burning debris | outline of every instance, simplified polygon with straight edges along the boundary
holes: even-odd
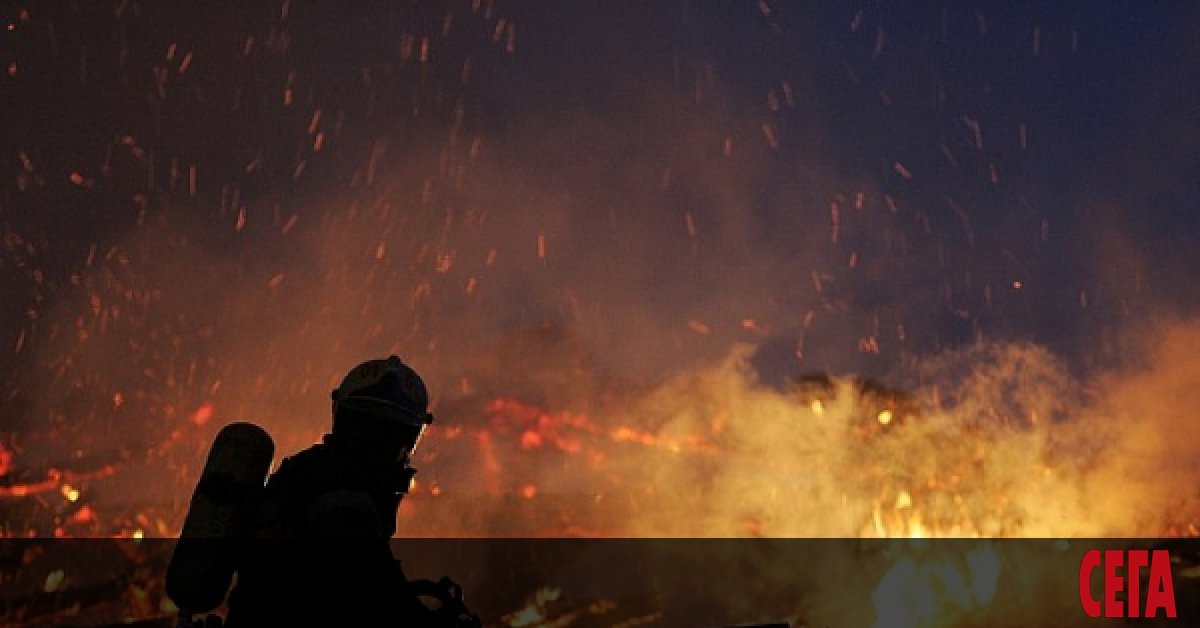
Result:
[[[561,587],[541,587],[530,596],[526,606],[515,612],[500,617],[501,625],[510,628],[585,628],[605,626],[626,626],[655,625],[664,619],[659,600],[652,597],[590,600],[575,600],[563,599]]]
[[[424,471],[398,527],[410,536],[624,536],[839,537],[1200,535],[1194,422],[1196,321],[1167,321],[1161,311],[1195,312],[1194,188],[1187,155],[1194,155],[1194,24],[1149,4],[1119,26],[1105,13],[1001,12],[959,7],[913,7],[902,21],[886,7],[712,3],[639,7],[511,5],[484,0],[326,5],[285,0],[243,8],[123,1],[0,8],[0,181],[0,332],[12,355],[0,364],[0,531],[5,538],[176,537],[208,443],[227,422],[260,421],[290,453],[319,437],[335,366],[382,350],[405,354],[431,373],[440,423],[417,463]],[[123,600],[108,616],[137,619],[168,612],[152,576],[137,575],[95,591],[57,556],[35,543],[3,557],[5,579],[57,600],[52,611],[24,592],[4,593],[5,615],[21,622],[78,607],[110,590]],[[939,581],[965,614],[982,605],[991,562],[899,561],[862,587]],[[561,603],[547,598],[505,620],[582,625],[612,619],[562,588]],[[780,372],[813,372],[778,391],[745,366],[747,348],[778,339]],[[133,551],[123,571],[154,563]],[[656,620],[647,608],[620,621]]]
[[[1065,399],[1055,368],[1043,364],[1040,394],[1026,387],[998,407],[973,396],[982,375],[1004,390],[1007,373],[1030,373],[1044,353],[1015,347],[996,353],[1009,358],[982,360],[968,352],[959,357],[978,363],[962,381],[942,376],[940,389],[903,393],[854,376],[805,377],[785,392],[757,384],[745,361],[748,347],[717,366],[671,378],[654,387],[625,386],[610,378],[607,393],[568,408],[551,408],[537,389],[561,390],[559,379],[530,379],[527,391],[506,387],[512,396],[484,397],[485,385],[442,406],[419,466],[430,471],[416,486],[397,524],[405,536],[442,536],[451,524],[463,536],[679,536],[984,537],[1038,535],[1053,528],[1063,511],[1075,509],[1072,521],[1092,521],[1077,535],[1148,529],[1118,526],[1152,525],[1153,534],[1172,534],[1172,526],[1196,525],[1196,501],[1142,522],[1091,516],[1109,505],[1088,506],[1084,491],[1095,452],[1120,452],[1120,444],[1088,433],[1099,412],[1118,417],[1124,409],[1082,405],[1057,421],[1028,422],[1024,399],[1039,403],[1050,390]],[[53,483],[12,491],[5,499],[27,507],[70,536],[105,534],[136,537],[162,529],[144,514],[114,516],[113,506],[95,501],[107,484],[139,468],[126,462],[95,475],[56,475]],[[982,592],[993,562],[949,564],[947,555],[901,555],[862,584],[911,614],[923,590],[960,590],[939,602],[963,616],[990,611]],[[585,625],[626,612],[586,598],[561,605],[545,594],[528,610],[510,609],[509,623],[538,615],[542,625]],[[71,582],[72,571],[48,556],[20,567],[67,600],[92,595]],[[161,586],[143,569],[146,579],[120,585],[146,612],[127,610],[131,617],[151,617],[162,610]],[[960,363],[948,359],[928,372],[959,372]],[[552,342],[542,360],[559,364]],[[891,422],[878,418],[885,410],[895,413]]]

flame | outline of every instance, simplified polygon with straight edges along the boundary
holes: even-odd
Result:
[[[519,628],[537,626],[546,626],[547,614],[547,607],[558,600],[561,595],[561,588],[545,586],[538,589],[531,597],[525,607],[503,618],[506,624],[514,628]]]
[[[652,236],[658,221],[638,221],[641,194],[627,195],[620,182],[595,197],[591,186],[540,178],[522,166],[552,165],[554,156],[509,164],[493,162],[491,113],[474,109],[492,98],[476,98],[467,83],[469,64],[452,72],[456,44],[445,34],[387,32],[399,42],[401,61],[421,62],[419,89],[412,105],[424,111],[457,102],[455,116],[423,115],[403,124],[399,142],[373,124],[407,108],[389,99],[405,90],[407,72],[392,72],[391,59],[368,60],[362,66],[364,91],[346,95],[355,103],[361,95],[379,115],[357,121],[351,107],[344,132],[341,112],[319,110],[322,88],[304,67],[288,68],[286,84],[268,86],[307,135],[296,146],[296,159],[277,159],[254,146],[244,155],[209,155],[203,150],[187,158],[157,157],[129,134],[120,137],[103,164],[39,165],[39,175],[23,151],[17,187],[27,180],[49,179],[84,194],[100,181],[140,209],[136,229],[126,232],[124,208],[115,222],[98,218],[105,226],[85,259],[72,238],[24,241],[21,219],[5,226],[4,240],[15,264],[3,264],[30,273],[36,298],[28,304],[27,319],[16,337],[14,365],[37,367],[14,381],[12,392],[35,398],[46,392],[30,412],[53,419],[37,426],[50,446],[107,429],[123,451],[107,472],[71,471],[75,458],[51,461],[65,471],[39,475],[45,460],[28,468],[15,469],[10,449],[0,444],[0,498],[36,502],[46,522],[3,521],[12,534],[88,532],[174,535],[180,526],[214,420],[235,415],[272,422],[282,443],[311,442],[311,427],[294,421],[293,399],[309,400],[328,375],[321,363],[333,364],[368,345],[380,348],[393,342],[426,358],[443,381],[457,381],[457,347],[452,344],[477,340],[517,318],[612,319],[615,335],[648,340],[652,332],[672,340],[682,356],[693,348],[721,346],[733,334],[762,339],[802,322],[811,354],[815,314],[849,321],[877,302],[872,331],[861,324],[842,352],[874,354],[923,346],[924,324],[906,332],[899,323],[934,310],[916,301],[945,285],[944,303],[979,329],[991,333],[987,320],[1005,312],[992,286],[1020,291],[1022,305],[1043,292],[1024,289],[1049,282],[1037,263],[1057,240],[1046,238],[1050,218],[1043,218],[1036,259],[999,247],[1007,239],[998,232],[997,247],[1009,258],[981,278],[960,262],[958,247],[942,245],[949,233],[894,190],[839,190],[831,209],[833,247],[826,256],[825,238],[779,238],[790,254],[777,259],[775,246],[762,251],[742,247],[742,235],[756,233],[756,219],[799,201],[807,208],[794,219],[808,223],[809,193],[782,195],[747,214],[741,190],[755,188],[741,173],[775,171],[778,164],[802,175],[813,197],[863,177],[791,161],[808,153],[792,138],[804,122],[787,117],[786,109],[806,95],[786,81],[770,88],[767,119],[752,113],[756,137],[759,126],[769,148],[785,162],[759,161],[755,147],[763,139],[743,137],[741,116],[700,102],[743,102],[692,70],[702,60],[713,74],[704,46],[676,46],[676,81],[647,98],[632,94],[631,112],[641,100],[658,101],[696,76],[694,103],[689,95],[685,127],[668,126],[647,161],[637,143],[617,142],[629,163],[605,169],[623,173],[650,163],[672,164],[655,194],[651,210],[682,211],[691,257],[679,261],[701,285],[681,277],[678,293],[662,280],[675,277],[674,246],[659,247],[652,256],[626,243],[662,244]],[[941,394],[944,379],[919,372],[913,381],[931,382],[928,421],[912,421],[903,405],[866,400],[848,382],[834,381],[836,391],[803,400],[749,385],[745,372],[705,368],[634,393],[577,375],[574,366],[557,369],[553,385],[539,391],[537,382],[457,417],[464,425],[430,429],[435,446],[422,449],[424,478],[437,478],[404,505],[414,528],[403,533],[462,533],[461,519],[483,522],[471,533],[508,534],[514,518],[531,531],[548,537],[586,529],[596,535],[857,535],[912,538],[962,535],[1159,531],[1163,522],[1134,520],[1130,512],[1142,509],[1161,516],[1169,508],[1172,528],[1183,534],[1196,534],[1195,516],[1161,495],[1193,490],[1196,458],[1184,444],[1197,441],[1185,408],[1196,406],[1191,383],[1145,395],[1170,401],[1144,414],[1163,416],[1162,423],[1121,429],[1095,439],[1119,443],[1122,435],[1137,441],[1137,447],[1094,446],[1086,424],[1078,433],[1058,429],[1059,417],[1079,408],[1059,403],[1059,392],[1075,390],[1055,362],[1017,359],[994,367],[990,353],[967,365],[974,379]],[[290,195],[284,184],[322,172],[322,162],[340,163],[364,157],[351,179],[348,189],[330,184],[328,198],[308,209],[307,184]],[[185,43],[170,43],[166,64],[154,66],[159,102],[168,102],[166,89],[180,89],[185,100],[196,73],[168,82],[168,73],[185,75],[195,54]],[[538,362],[539,355],[461,377],[463,395],[490,395],[488,377],[526,379],[528,362]],[[437,119],[456,119],[438,160],[401,147],[410,126],[439,137]],[[884,162],[903,181],[934,181],[939,176],[928,160],[900,149]],[[149,500],[156,503],[125,506],[122,488],[138,482],[146,472],[177,482]],[[517,23],[494,14],[493,1],[469,3],[486,6],[486,29],[508,55],[516,51]],[[586,208],[589,213],[604,214],[601,204],[632,202],[609,210],[611,235],[577,240],[572,234],[593,234],[564,206]],[[732,169],[703,157],[694,168],[684,153],[706,154],[675,141],[677,137],[719,141]],[[205,228],[199,234],[186,225],[209,221],[180,218],[209,207],[237,240],[218,239]],[[271,183],[270,195],[242,183],[237,172],[207,174],[212,159]],[[946,204],[962,218],[974,251],[975,227],[996,221],[968,220],[967,212],[987,213],[990,206],[963,207],[946,195]],[[530,147],[550,138],[566,147],[591,135],[558,134],[562,130],[552,118],[543,127],[556,135],[533,136]],[[1177,343],[1183,356],[1175,370],[1193,380],[1197,340]],[[1092,315],[1098,303],[1091,279],[1071,289]],[[685,299],[687,311],[672,312],[672,323],[657,330],[654,314],[682,305],[672,294],[701,296]],[[289,35],[273,27],[268,41],[257,46],[286,52]],[[962,118],[981,152],[987,121]],[[811,272],[815,293],[793,291],[796,269]],[[629,130],[602,118],[583,126],[618,136]],[[766,288],[728,289],[749,278],[788,287],[786,293]],[[977,603],[981,567],[965,567],[971,599]],[[937,241],[937,260],[944,272],[923,273],[930,248]],[[580,244],[607,241],[619,245],[608,255],[607,249],[573,251]],[[902,252],[906,272],[886,269],[891,254]],[[445,495],[437,481],[444,481],[448,493],[471,496],[471,509]],[[390,168],[404,171],[410,152],[420,172],[393,177]],[[1037,132],[1037,119],[1019,122],[1019,147],[1026,149],[1026,122]],[[603,390],[572,393],[560,381],[578,382]],[[273,212],[258,209],[259,198],[282,197]],[[256,38],[246,36],[242,57],[253,62]],[[497,65],[474,53],[477,74]],[[456,477],[429,474],[462,462]],[[517,157],[524,142],[498,142]],[[84,478],[121,474],[105,486]],[[886,19],[878,25],[877,55],[881,53]],[[988,164],[993,184],[1006,164]],[[918,230],[884,221],[890,212]],[[388,79],[379,84],[376,61],[383,61]],[[983,312],[974,304],[978,291],[987,290]],[[758,4],[764,19],[775,15],[765,0]],[[508,260],[535,256],[537,261],[523,267]],[[1102,494],[1106,506],[1079,505]],[[235,122],[247,108],[234,105],[229,114]],[[637,309],[633,318],[615,316],[620,309]],[[1118,291],[1103,299],[1127,305]],[[911,287],[911,295],[893,295],[894,287]],[[482,320],[479,329],[461,327],[463,321]],[[369,140],[355,139],[355,129],[368,130]],[[1160,372],[1147,383],[1172,382]],[[45,390],[19,382],[45,380]],[[960,269],[968,280],[961,289],[955,277]],[[17,451],[42,452],[44,442]],[[194,208],[175,207],[191,195]],[[16,302],[12,311],[18,320],[26,317]],[[632,127],[657,133],[659,124]],[[796,358],[804,356],[804,339],[796,346]],[[9,74],[18,72],[17,60],[9,60]],[[1161,406],[1184,408],[1181,417]],[[158,428],[169,436],[152,443]],[[601,149],[610,142],[581,142]],[[24,78],[29,66],[23,59],[19,70]],[[915,572],[921,572],[921,560],[911,560]],[[638,120],[666,119],[663,116],[638,116]],[[439,76],[462,83],[442,85]],[[923,220],[927,238],[914,226]],[[754,261],[725,264],[744,256]]]
[[[151,601],[149,593],[145,586],[141,586],[132,582],[129,586],[129,615],[130,619],[150,618],[156,616],[155,604]]]
[[[452,468],[461,461],[472,472],[469,486],[486,488],[481,509],[506,507],[477,534],[501,536],[512,533],[509,522],[523,517],[521,532],[532,536],[635,536],[674,530],[677,521],[697,521],[678,535],[775,536],[809,531],[814,511],[837,523],[813,535],[862,536],[911,540],[886,573],[862,589],[875,591],[876,613],[886,625],[929,626],[982,611],[990,603],[1000,569],[998,557],[989,550],[963,556],[938,555],[920,541],[930,538],[1031,533],[1029,529],[1005,528],[1020,518],[1021,489],[1068,490],[1058,483],[1068,470],[1036,455],[1022,458],[1039,432],[1054,427],[1047,419],[1035,425],[999,422],[992,431],[947,431],[948,415],[914,416],[901,401],[871,397],[847,378],[833,378],[829,388],[812,398],[756,388],[728,371],[694,373],[647,393],[621,398],[621,403],[566,409],[513,396],[496,397],[431,433],[440,461],[426,468]],[[77,486],[91,487],[82,478],[118,473],[124,468],[110,465],[94,472],[55,471],[46,490],[78,505],[55,534],[79,534],[79,524],[90,524],[89,533],[120,517],[106,509],[102,521]],[[461,508],[461,501],[443,497],[439,482],[461,496],[460,481],[436,476],[404,506],[417,536],[426,514]],[[554,612],[553,599],[544,594],[503,620],[510,626],[564,626],[593,611]],[[141,539],[151,528],[164,537],[178,532],[178,514],[148,509],[123,525],[121,534]],[[173,442],[185,449],[202,438],[185,411]],[[589,487],[585,496],[564,495],[563,485]],[[997,462],[1011,467],[1007,475],[996,475]]]
[[[50,572],[47,576],[42,590],[47,593],[52,593],[58,590],[65,578],[65,572],[61,569]]]

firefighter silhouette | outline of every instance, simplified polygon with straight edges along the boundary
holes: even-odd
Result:
[[[215,440],[168,573],[168,592],[181,610],[181,626],[195,613],[216,609],[235,571],[236,583],[227,599],[226,627],[289,625],[294,622],[333,625],[454,626],[479,624],[462,603],[461,592],[452,581],[409,581],[390,549],[398,508],[416,473],[409,463],[425,430],[434,419],[428,410],[428,392],[420,376],[396,356],[364,362],[353,368],[332,393],[332,429],[320,443],[285,459],[262,487],[263,470],[259,472],[257,495],[229,488],[239,484],[229,478],[253,478],[254,472],[220,473],[220,469],[237,468],[236,460],[256,460],[241,466],[260,470],[264,451],[274,450],[266,433],[248,423],[230,425]],[[218,526],[196,522],[221,519],[228,525]],[[254,442],[250,427],[261,433]],[[253,487],[255,482],[242,480],[240,485]],[[225,432],[243,435],[239,441]],[[431,606],[421,598],[436,598]]]

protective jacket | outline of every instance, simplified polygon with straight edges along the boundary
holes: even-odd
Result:
[[[425,626],[433,624],[430,612],[411,591],[400,564],[393,556],[388,542],[395,531],[395,515],[401,497],[394,487],[395,463],[360,456],[329,435],[325,441],[284,460],[266,484],[257,520],[255,538],[245,541],[238,562],[236,584],[229,597],[226,624],[231,628],[296,625]]]

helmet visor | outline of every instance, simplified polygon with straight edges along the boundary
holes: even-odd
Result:
[[[337,412],[342,431],[348,434],[363,447],[382,457],[393,458],[405,464],[415,451],[429,422],[429,415],[425,413],[418,415],[410,410],[382,400],[370,398],[351,397],[338,402]]]
[[[432,417],[427,411],[428,396],[423,381],[395,358],[395,362],[372,361],[359,366],[333,394],[335,405],[335,429],[347,434],[375,455],[379,455],[405,462],[410,458]]]

